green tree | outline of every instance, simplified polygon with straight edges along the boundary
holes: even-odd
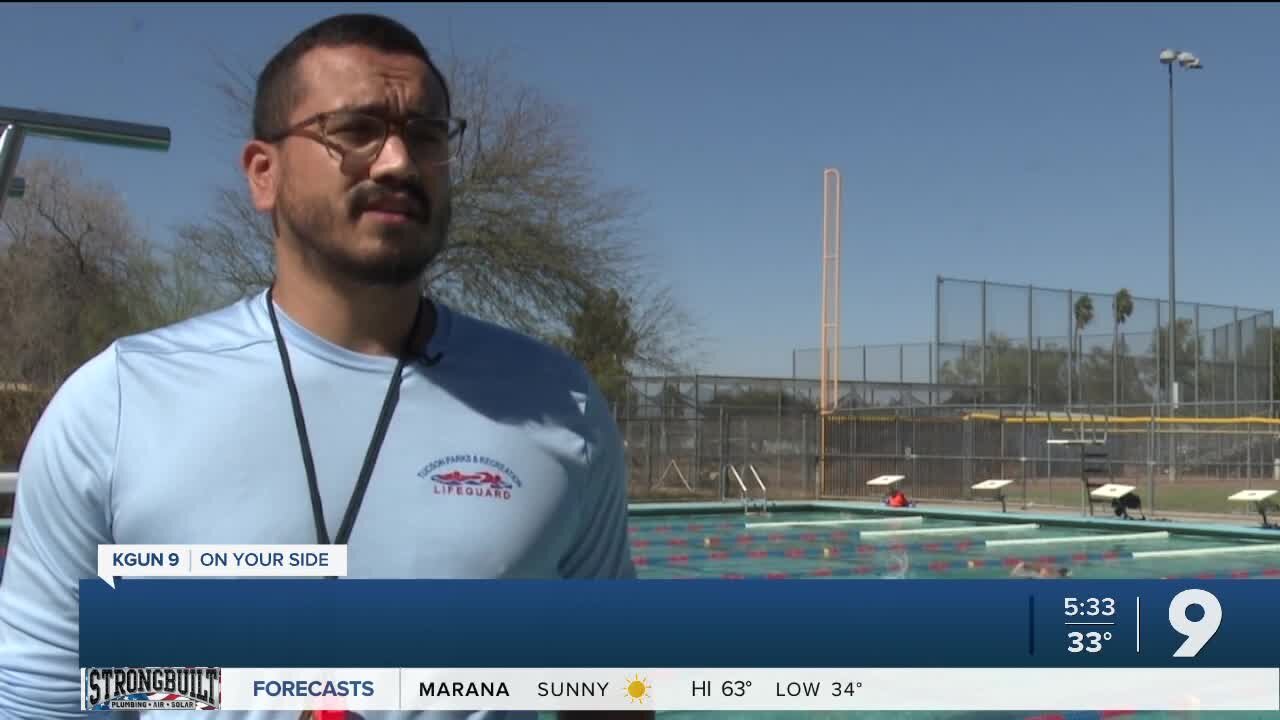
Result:
[[[1134,302],[1129,290],[1122,287],[1113,297],[1112,307],[1113,313],[1113,333],[1112,392],[1113,402],[1127,402],[1128,395],[1122,395],[1120,382],[1121,366],[1125,364],[1120,337],[1120,328],[1134,312]]]
[[[1269,344],[1271,355],[1270,361],[1272,376],[1272,401],[1280,400],[1280,333],[1271,327],[1268,331],[1270,338]]]
[[[818,412],[816,404],[807,398],[798,396],[781,388],[766,388],[752,387],[738,390],[719,388],[714,392],[707,406],[724,408],[726,412],[735,415],[776,416],[780,414],[789,415],[800,413]],[[841,409],[856,407],[856,403],[850,402],[851,398],[842,398]]]
[[[1076,384],[1081,400],[1085,400],[1086,396],[1082,385],[1083,377],[1081,372],[1083,354],[1083,335],[1086,328],[1092,321],[1094,317],[1094,310],[1092,298],[1087,294],[1078,298],[1075,303],[1073,309],[1075,324],[1075,376],[1077,380]]]
[[[611,404],[624,402],[630,376],[630,365],[636,358],[639,339],[631,323],[631,310],[626,301],[616,289],[588,288],[580,294],[577,306],[569,318],[569,333],[560,339],[561,347],[581,362],[591,374]]]
[[[984,347],[976,344],[964,346],[960,356],[942,362],[939,373],[939,383],[952,385],[973,386],[972,390],[952,390],[949,403],[956,404],[1018,403],[1028,400],[1027,380],[1028,376],[1028,360],[1032,361],[1031,374],[1034,392],[1040,396],[1036,400],[1040,402],[1059,403],[1063,401],[1061,375],[1063,354],[1052,345],[1043,351],[1029,351],[1025,346],[1015,345],[1008,336],[998,333],[991,333]]]
[[[1185,387],[1192,384],[1195,373],[1197,350],[1197,340],[1191,319],[1181,318],[1176,321],[1174,337],[1175,347],[1176,380]],[[1150,353],[1157,358],[1158,373],[1154,379],[1157,390],[1157,397],[1167,394],[1169,375],[1169,363],[1165,360],[1168,356],[1168,325],[1162,325],[1156,334]]]

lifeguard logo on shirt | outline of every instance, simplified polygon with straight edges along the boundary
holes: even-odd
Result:
[[[513,490],[522,486],[520,479],[511,469],[501,462],[479,455],[464,454],[443,457],[431,462],[419,471],[418,477],[432,480],[434,494],[487,499],[510,500]]]

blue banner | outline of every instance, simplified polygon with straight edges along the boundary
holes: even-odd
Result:
[[[892,580],[783,582],[710,580],[578,581],[222,580],[118,580],[116,590],[97,579],[81,582],[81,666],[354,667],[683,667],[687,668],[854,667],[1280,667],[1280,624],[1275,621],[1280,585],[1256,581]]]

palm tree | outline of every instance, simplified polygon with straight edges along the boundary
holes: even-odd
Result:
[[[1091,297],[1085,293],[1074,304],[1074,314],[1077,346],[1076,361],[1076,370],[1077,386],[1082,382],[1081,363],[1083,351],[1083,331],[1090,324],[1094,317],[1094,310]],[[1083,387],[1080,387],[1080,397],[1084,400]]]
[[[1113,403],[1120,403],[1119,368],[1120,353],[1119,346],[1119,327],[1132,315],[1134,308],[1133,298],[1127,288],[1122,288],[1113,296],[1113,349],[1112,354],[1113,376]]]

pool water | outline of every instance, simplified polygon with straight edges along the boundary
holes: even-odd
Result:
[[[968,579],[1009,577],[1012,567],[1023,561],[1069,568],[1074,579],[1204,578],[1280,578],[1280,534],[1275,542],[1179,535],[1169,523],[1132,522],[1132,530],[1116,531],[1034,524],[1010,515],[998,521],[945,520],[909,515],[889,515],[849,512],[775,512],[767,514],[633,515],[630,522],[632,552],[641,579],[752,578],[840,580],[949,578]],[[1048,709],[1036,712],[660,712],[660,720],[852,720],[1026,720],[1263,720],[1275,720],[1275,713],[1227,712],[1055,712]]]
[[[916,516],[885,517],[845,513],[773,513],[767,516],[719,515],[639,517],[631,518],[631,546],[641,578],[754,578],[797,579],[940,578],[969,579],[1008,577],[1017,562],[1045,564],[1068,568],[1073,578],[1091,579],[1230,578],[1280,578],[1280,533],[1275,543],[1178,535],[1169,524],[1135,522],[1129,532],[1038,525],[1015,518],[1000,523],[933,519]]]

